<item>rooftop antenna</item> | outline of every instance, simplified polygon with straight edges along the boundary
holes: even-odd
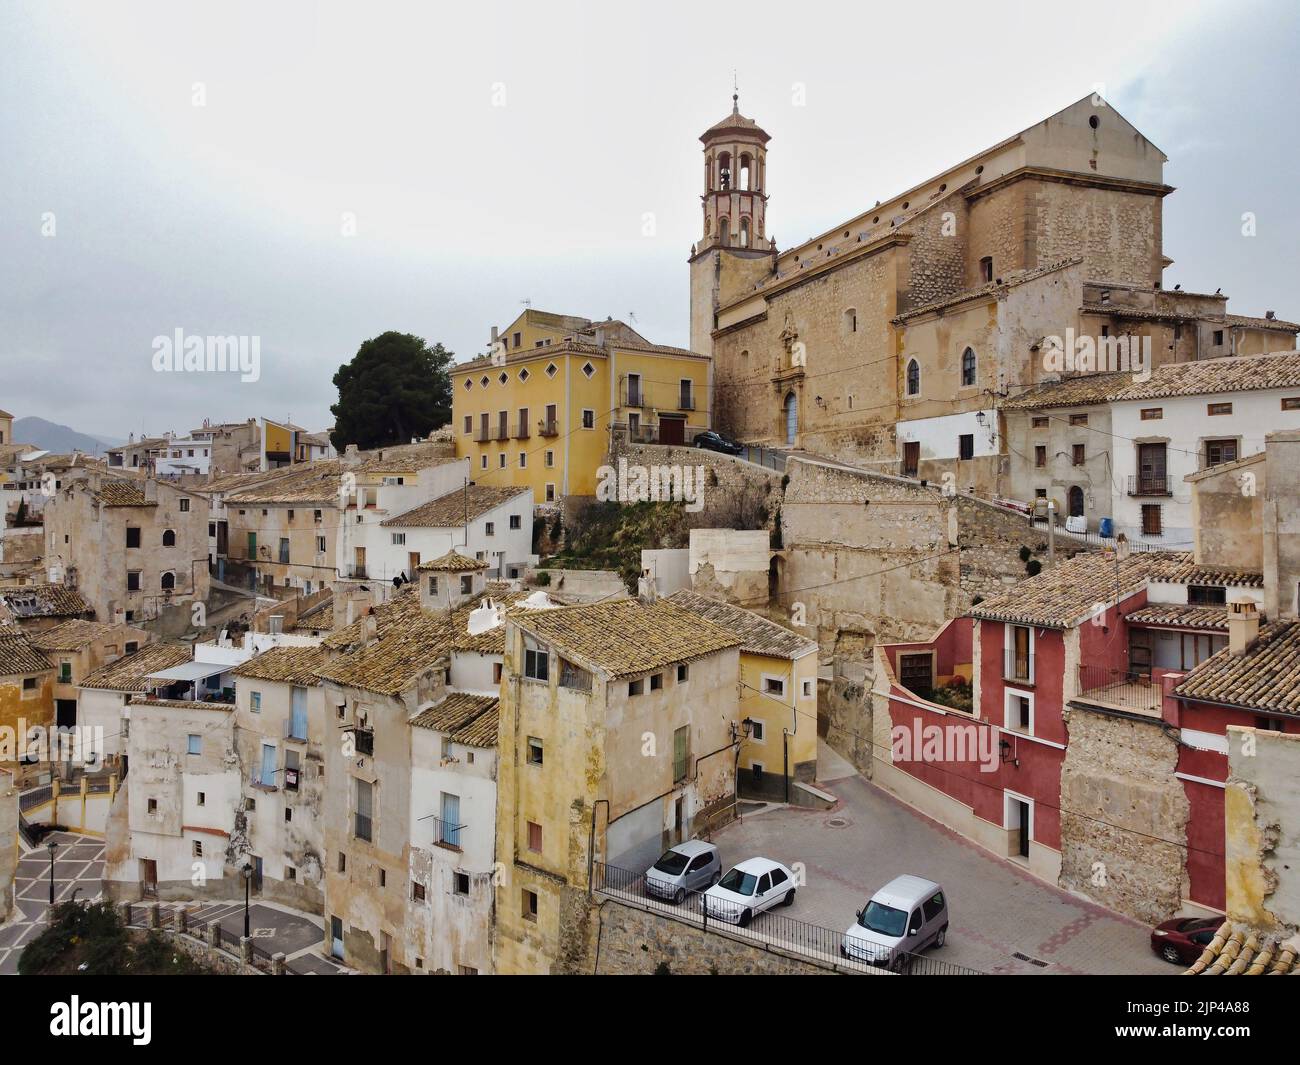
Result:
[[[738,112],[738,84],[737,71],[733,68],[733,114]]]
[[[628,317],[631,322],[636,323],[637,319],[634,311],[628,311]]]
[[[531,307],[532,303],[531,299],[525,298],[520,300],[520,303],[526,307]]]

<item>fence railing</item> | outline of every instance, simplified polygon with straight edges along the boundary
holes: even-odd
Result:
[[[724,921],[705,907],[704,892],[688,891],[680,901],[660,897],[647,889],[645,875],[594,861],[592,872],[592,890],[610,898],[702,928],[705,932],[720,932],[752,943],[762,949],[777,949],[821,963],[861,973],[879,972],[885,969],[901,975],[983,975],[976,970],[925,955],[893,950],[884,952],[875,963],[845,954],[845,933],[792,918],[778,908],[757,913],[745,926]]]
[[[1009,650],[1004,652],[1004,664],[1003,679],[1028,683],[1033,682],[1034,674],[1034,654]]]
[[[1078,687],[1079,695],[1093,701],[1146,714],[1160,714],[1162,706],[1162,690],[1159,684],[1154,683],[1147,671],[1096,666],[1080,666],[1078,673]]]

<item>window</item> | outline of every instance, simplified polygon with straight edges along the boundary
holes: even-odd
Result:
[[[1032,732],[1032,696],[1028,694],[1006,690],[1005,726],[1010,729],[1027,733]]]
[[[1141,509],[1142,523],[1142,534],[1149,536],[1159,536],[1162,532],[1162,508],[1160,504],[1144,504]]]
[[[472,577],[469,575],[463,575],[460,579],[460,590],[462,594],[472,594]],[[477,554],[481,557],[481,551]]]
[[[141,575],[139,571],[129,571],[127,574],[127,591],[139,591],[141,588]]]
[[[679,783],[687,778],[689,762],[689,726],[681,726],[674,731],[674,784]]]
[[[779,696],[783,697],[785,693],[785,679],[768,676],[764,676],[763,681],[763,690],[766,694]]]
[[[171,547],[175,546],[176,538],[174,530],[166,529],[162,535],[162,546],[167,547]]]
[[[189,512],[190,508],[190,498],[182,497],[179,501],[179,511],[183,513],[185,512]]]
[[[629,682],[628,689],[629,697],[634,697],[642,695],[644,691],[644,679],[638,679]]]
[[[194,840],[192,844],[192,856],[196,858],[203,858],[203,850],[202,841],[198,840]]]
[[[147,801],[147,812],[151,814],[156,813],[158,808],[157,800],[154,798],[149,798]]]
[[[468,434],[472,433],[472,415],[468,414],[464,416],[463,423],[463,433]]]
[[[337,872],[341,874],[346,872],[346,854],[343,852],[339,852],[337,862]]]
[[[917,396],[920,392],[920,369],[918,361],[913,359],[908,362],[906,373],[906,394],[909,396]]]
[[[488,463],[488,456],[484,453],[481,457],[481,469],[487,469]]]
[[[1143,408],[1140,413],[1141,420],[1161,420],[1163,417],[1163,408]]]
[[[514,530],[520,530],[522,526],[522,520],[520,515],[509,515],[509,529]]]
[[[503,451],[499,456],[499,469],[505,469],[507,464],[507,456]]]
[[[554,452],[550,450],[545,451],[544,464],[547,468],[554,468]]]
[[[581,423],[583,429],[594,429],[594,409],[583,409],[582,414],[582,419]]]
[[[360,779],[355,779],[355,794],[354,837],[369,842],[372,838],[372,809],[373,795],[371,782]]]
[[[163,591],[173,590],[175,587],[175,574],[169,571],[162,574],[160,580],[160,585]]]
[[[538,898],[537,893],[528,889],[522,889],[522,916],[525,920],[536,922],[538,918]]]
[[[58,676],[59,682],[64,684],[71,683],[72,677],[72,662],[63,659],[60,663]]]
[[[592,675],[588,671],[564,658],[560,658],[560,674],[559,683],[561,687],[587,692],[592,691]]]
[[[519,468],[526,468],[527,464],[527,452],[519,452]]]
[[[1048,428],[1050,419],[1045,416],[1036,416],[1031,419],[1031,427],[1034,429],[1044,429]]]
[[[1216,346],[1222,346],[1224,339],[1224,330],[1215,330],[1213,333],[1213,344]]]
[[[1085,445],[1081,444],[1074,444],[1072,447],[1072,462],[1074,466],[1081,466],[1085,464],[1086,460],[1086,452]]]
[[[261,693],[258,691],[250,691],[250,711],[254,713],[261,713]]]
[[[595,374],[595,368],[589,361],[583,365],[582,373],[589,379]]]
[[[544,755],[543,742],[538,738],[530,736],[527,740],[527,764],[532,765],[540,766],[544,764]]]
[[[424,902],[426,898],[426,890],[425,886],[417,881],[412,881],[412,900],[416,902]]]
[[[540,824],[531,821],[527,823],[527,849],[538,854],[542,851],[542,828]]]
[[[461,895],[470,895],[470,878],[468,874],[461,872],[455,872],[453,875],[453,893]]]
[[[189,734],[187,737],[187,753],[190,755],[201,755],[202,751],[202,737],[198,734]]]
[[[662,690],[663,686],[663,674],[661,673],[650,676],[650,687],[651,691],[655,691]]]
[[[1089,416],[1086,414],[1071,414],[1069,418],[1069,424],[1072,426],[1087,426]]]
[[[139,548],[141,541],[141,531],[139,527],[126,527],[126,548]]]
[[[757,742],[765,742],[765,723],[757,719],[751,719],[751,739]]]
[[[1209,586],[1189,585],[1187,591],[1187,601],[1189,605],[1226,605],[1226,589],[1221,586]]]
[[[857,313],[855,308],[848,308],[843,313],[844,332],[852,334],[857,332]]]
[[[961,366],[961,386],[966,387],[973,386],[976,382],[976,358],[972,347],[966,347],[962,355]]]
[[[202,807],[206,805],[206,793],[202,791],[198,791],[196,797],[196,806]]]
[[[689,674],[689,666],[684,663],[677,665],[677,670],[676,679],[678,684],[684,683],[688,680]]]
[[[428,576],[428,595],[436,595],[438,592],[438,578],[435,576]]]
[[[525,665],[524,674],[527,678],[540,681],[549,681],[549,653],[544,649],[535,649],[527,648],[525,652]]]
[[[1237,457],[1237,439],[1221,439],[1219,440],[1207,440],[1205,444],[1205,450],[1206,465],[1211,466],[1235,461]]]
[[[547,483],[545,486],[545,499],[547,502],[551,502],[555,501],[556,495],[554,483]]]
[[[484,528],[485,536],[491,537],[494,536],[495,528],[495,522],[486,522]]]
[[[23,679],[23,691],[33,691],[37,690],[37,678],[31,677],[27,677]]]
[[[327,545],[325,536],[316,536],[316,550],[318,554],[323,554],[327,553]]]
[[[1032,656],[1033,638],[1032,630],[1026,626],[1008,624],[1005,628],[1005,660],[1004,679],[1027,681],[1033,681],[1033,660]]]
[[[1036,445],[1034,449],[1035,461],[1035,466],[1039,468],[1044,468],[1047,464],[1047,451],[1046,446],[1040,445]]]
[[[1231,415],[1233,411],[1233,406],[1231,402],[1207,403],[1207,416],[1216,416]]]
[[[1300,397],[1283,397],[1281,400],[1281,410],[1286,411],[1300,410]]]
[[[959,459],[964,460],[971,460],[974,456],[974,434],[961,434],[959,437]]]
[[[378,871],[378,885],[381,889],[386,887],[386,870],[381,867]]]

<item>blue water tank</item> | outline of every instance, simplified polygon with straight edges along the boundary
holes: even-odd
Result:
[[[1099,523],[1099,535],[1103,538],[1111,538],[1114,534],[1113,519],[1110,517],[1102,517]]]

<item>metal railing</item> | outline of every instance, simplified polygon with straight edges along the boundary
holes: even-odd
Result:
[[[539,426],[539,435],[543,437],[554,437],[558,435],[558,422],[554,419],[540,419],[538,424]]]
[[[1127,481],[1127,495],[1137,497],[1141,496],[1164,497],[1172,495],[1172,489],[1169,477],[1162,475],[1129,475]]]
[[[775,910],[767,910],[755,915],[745,926],[724,921],[704,907],[704,893],[696,891],[687,892],[680,902],[661,898],[647,891],[644,875],[595,861],[592,870],[592,890],[612,899],[702,928],[707,932],[721,932],[752,943],[764,950],[776,949],[853,972],[870,973],[887,969],[901,975],[983,975],[978,971],[926,955],[890,950],[875,963],[846,955],[844,947],[846,933],[795,919]]]
[[[463,824],[454,824],[437,817],[433,817],[435,844],[456,849],[461,849],[461,833],[467,826]]]
[[[530,429],[527,420],[520,420],[515,427],[514,438],[521,440],[530,439]]]
[[[354,813],[354,837],[361,840],[369,842],[373,842],[373,821],[370,816],[359,813]]]
[[[1105,705],[1150,715],[1161,713],[1163,697],[1160,685],[1153,682],[1149,671],[1085,665],[1078,668],[1078,696]]]

